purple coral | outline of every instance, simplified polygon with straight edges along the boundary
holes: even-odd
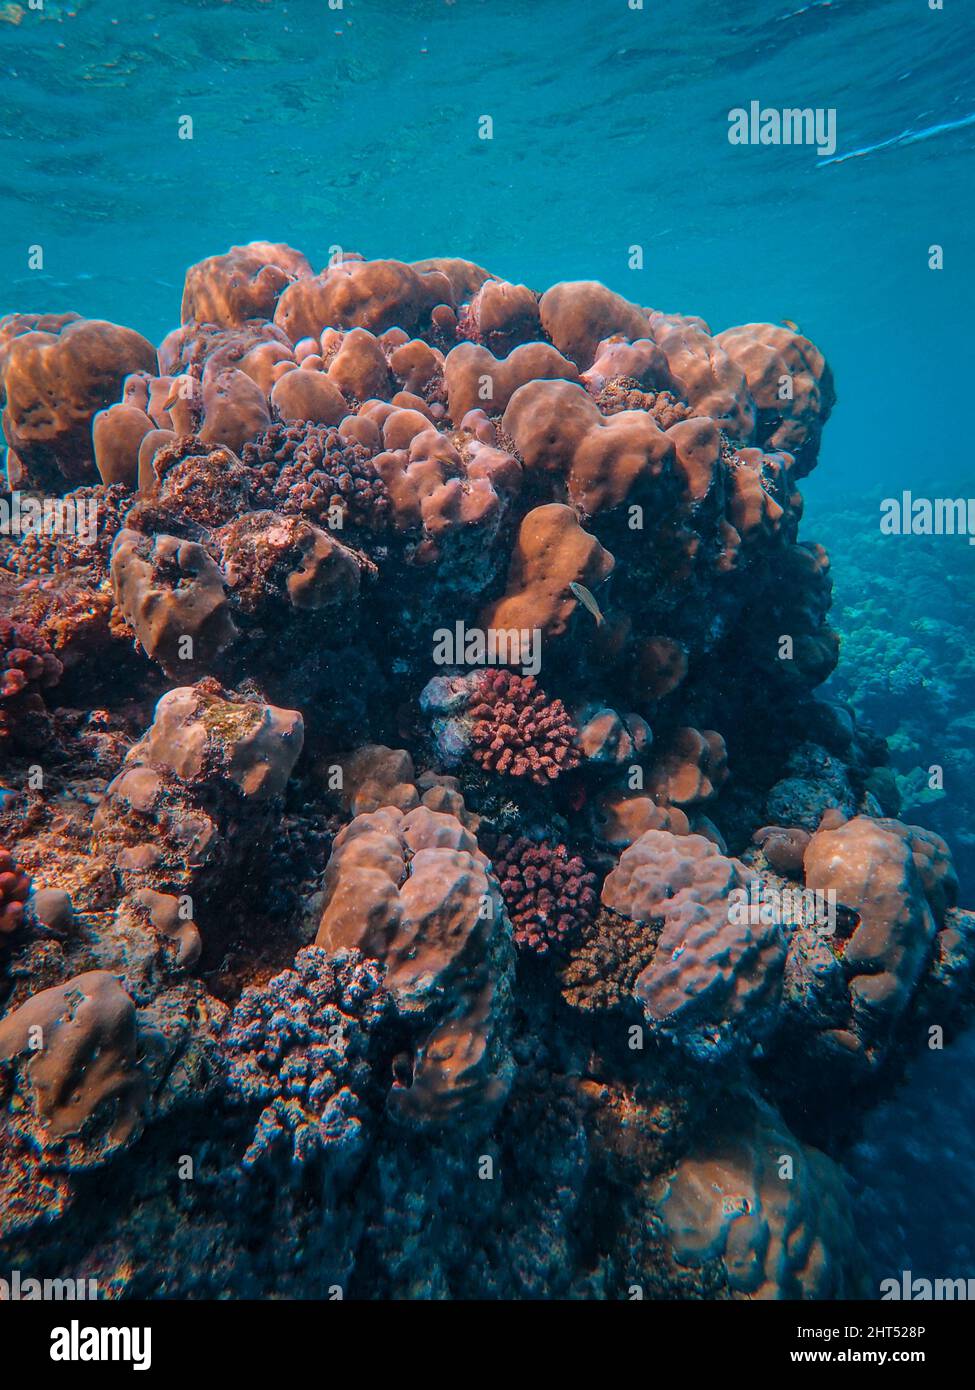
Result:
[[[354,950],[334,954],[310,946],[298,952],[294,967],[270,979],[264,986],[246,988],[233,1011],[222,1038],[227,1065],[225,1083],[232,1103],[244,1106],[259,1103],[264,1105],[243,1162],[249,1168],[287,1146],[293,1164],[302,1165],[319,1155],[348,1158],[357,1154],[363,1139],[363,1092],[369,1084],[368,1054],[370,1034],[389,1006],[380,967]]]
[[[485,673],[478,692],[478,699],[469,712],[474,721],[472,733],[473,757],[483,769],[514,777],[528,776],[533,782],[543,786],[580,764],[581,756],[573,741],[577,732],[562,701],[550,698],[537,687],[534,676],[523,677],[501,670]]]

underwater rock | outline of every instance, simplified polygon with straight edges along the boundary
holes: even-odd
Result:
[[[647,787],[658,805],[675,806],[684,809],[711,801],[729,775],[725,743],[720,734],[713,730],[698,731],[692,728],[682,728],[677,730],[669,741],[656,749],[654,762]]]
[[[57,934],[64,934],[70,929],[74,918],[73,907],[70,895],[62,889],[54,888],[39,888],[30,896],[30,911],[40,924]]]
[[[28,1139],[43,1163],[80,1170],[103,1163],[138,1135],[146,1086],[137,1065],[135,1011],[132,1001],[112,975],[98,971],[81,975],[59,987],[42,991],[0,1022],[0,1064],[24,1105],[13,1114],[15,1131]]]
[[[578,374],[573,365],[549,344],[524,342],[501,361],[486,348],[470,343],[459,344],[447,356],[443,369],[449,416],[459,426],[470,411],[482,409],[489,415],[503,414],[515,393],[528,383],[540,380],[577,380]]]
[[[504,595],[483,612],[481,621],[485,628],[529,634],[538,629],[544,638],[562,637],[580,603],[570,586],[577,582],[595,591],[613,570],[614,557],[583,529],[575,512],[566,505],[553,503],[530,510],[521,523],[512,553]],[[512,659],[517,663],[521,649]]]
[[[299,713],[228,695],[209,678],[192,687],[174,688],[159,701],[152,726],[127,754],[121,770],[107,787],[93,819],[94,843],[114,858],[117,873],[127,888],[179,894],[226,873],[266,829],[266,814],[284,789],[303,744],[303,723]]]
[[[795,458],[798,478],[807,471],[806,460],[814,464],[823,427],[835,402],[832,374],[824,357],[810,341],[794,329],[766,324],[749,324],[717,334],[714,340],[742,370],[757,410],[758,443],[769,451],[786,450]],[[789,395],[783,400],[782,381],[790,383]]]
[[[634,305],[595,281],[563,282],[553,287],[540,297],[539,309],[543,328],[557,347],[583,370],[591,365],[597,346],[602,340],[617,335],[634,341],[648,336],[646,316]]]
[[[226,578],[215,561],[199,543],[166,535],[150,536],[126,529],[117,534],[112,553],[112,583],[119,611],[132,628],[144,651],[170,675],[206,673],[237,636],[226,596]]]
[[[328,268],[320,275],[301,279],[286,288],[278,300],[273,320],[293,341],[320,334],[325,327],[348,329],[360,327],[375,333],[397,326],[411,332],[427,323],[435,305],[453,303],[451,283],[440,270],[419,270],[394,260],[361,261],[346,260]]]
[[[818,975],[808,983],[815,1001],[813,1017],[821,1029],[819,1048],[854,1066],[878,1066],[894,1041],[894,1030],[930,964],[933,943],[952,891],[953,875],[944,843],[912,827],[859,816],[832,829],[821,829],[812,836],[804,855],[806,887],[835,894],[836,901],[855,913],[853,928],[825,942],[833,954],[842,954],[842,990],[836,988],[841,977],[816,945],[825,972],[821,983]],[[790,947],[790,956],[811,951],[807,933],[798,932]],[[831,992],[832,1007],[819,1002]]]
[[[610,846],[625,849],[636,841],[648,830],[662,830],[681,835],[690,833],[690,823],[685,813],[676,806],[660,806],[648,795],[620,790],[610,789],[597,799],[593,808],[593,829],[597,839]]]
[[[701,1278],[710,1266],[731,1297],[774,1299],[855,1297],[863,1288],[863,1259],[854,1227],[852,1208],[841,1170],[824,1155],[797,1142],[770,1108],[755,1101],[741,1105],[736,1119],[682,1159],[673,1172],[660,1181],[654,1208],[661,1224],[676,1284],[690,1294],[694,1277]]]
[[[760,828],[753,834],[753,841],[760,846],[770,867],[777,873],[796,878],[802,878],[804,863],[804,854],[811,838],[808,832],[798,827],[782,827],[770,826]]]
[[[504,281],[487,279],[469,300],[459,322],[458,331],[461,336],[486,347],[494,354],[505,355],[522,343],[535,342],[541,339],[539,297],[527,286],[510,284]]]
[[[281,292],[296,280],[313,275],[312,267],[303,254],[283,244],[255,242],[233,247],[226,254],[207,258],[187,270],[184,284],[180,317],[184,324],[193,322],[217,325],[224,328],[240,327],[249,320],[271,318]]]

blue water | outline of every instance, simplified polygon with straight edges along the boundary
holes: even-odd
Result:
[[[952,0],[934,13],[923,0],[648,0],[641,12],[618,0],[348,0],[334,12],[321,0],[160,0],[145,7],[84,0],[29,9],[18,24],[0,21],[0,242],[3,308],[72,309],[129,323],[155,340],[177,321],[182,272],[190,262],[252,238],[289,241],[321,265],[335,243],[374,256],[462,255],[539,290],[562,278],[596,277],[646,305],[703,314],[714,329],[756,319],[793,318],[827,352],[836,373],[840,398],[811,491],[858,482],[937,476],[957,458],[959,431],[967,417],[966,334],[975,307],[973,190],[968,161],[975,143],[975,6]],[[827,163],[808,147],[733,147],[727,142],[728,111],[751,102],[837,109],[837,156]],[[27,246],[44,246],[45,271],[27,270]],[[928,246],[945,246],[945,270],[927,269]],[[478,140],[478,117],[493,115],[495,140]],[[194,140],[177,139],[178,118],[193,116]],[[628,270],[628,248],[644,247],[644,270]]]
[[[876,498],[909,486],[921,494],[969,487],[975,229],[975,3],[947,0],[941,12],[920,0],[650,0],[639,11],[618,0],[353,0],[333,11],[321,0],[159,0],[146,6],[85,0],[29,8],[0,7],[0,310],[69,310],[130,324],[155,341],[178,322],[183,270],[193,261],[254,238],[290,242],[320,267],[334,246],[402,259],[457,254],[540,290],[561,279],[598,278],[645,306],[704,315],[714,330],[750,320],[793,318],[830,358],[840,395],[815,475],[807,481],[808,533],[819,535],[848,500],[853,526],[876,527]],[[880,1256],[949,1275],[945,1227],[923,1195],[905,1196],[904,1174],[931,1172],[932,1153],[946,1152],[947,1174],[971,1175],[973,1097],[926,1103],[923,1071],[908,1111],[928,1132],[905,1160],[894,1141],[903,1111],[878,1114],[857,1161],[879,1189],[863,1209],[898,1223],[876,1246]],[[750,104],[836,108],[837,151],[826,159],[809,147],[734,147],[728,143],[728,110]],[[43,246],[44,271],[28,270],[28,247]],[[478,140],[478,119],[493,116],[494,140]],[[928,269],[931,245],[944,247],[944,270]],[[193,116],[194,139],[177,139],[182,115]],[[631,246],[643,246],[644,269],[627,268]],[[885,1164],[898,1175],[883,1191]]]

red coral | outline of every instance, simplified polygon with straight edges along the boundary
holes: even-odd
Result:
[[[546,841],[535,842],[523,836],[513,839],[501,835],[494,849],[493,864],[519,946],[542,955],[576,935],[591,922],[598,906],[595,886],[596,878],[580,856],[570,856],[565,844]]]
[[[486,770],[515,777],[529,776],[536,784],[544,785],[580,764],[581,756],[573,741],[577,732],[561,699],[551,699],[537,688],[534,676],[522,677],[506,671],[494,671],[485,674],[479,690],[479,701],[470,709],[474,722],[472,733],[473,758]]]
[[[43,710],[43,702],[39,692],[43,688],[53,686],[60,678],[63,668],[38,630],[29,624],[0,618],[0,740],[11,735],[22,715]]]
[[[0,939],[16,930],[23,918],[24,905],[30,892],[31,882],[29,875],[18,867],[12,855],[8,850],[0,848]]]

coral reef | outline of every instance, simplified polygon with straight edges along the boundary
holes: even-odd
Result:
[[[32,625],[22,622],[15,623],[6,618],[0,619],[0,739],[8,739],[23,733],[24,727],[36,721],[35,717],[44,710],[43,690],[57,684],[63,672],[62,664],[53,653],[41,633]]]
[[[299,514],[320,522],[340,518],[347,525],[382,531],[390,511],[386,487],[364,448],[353,441],[344,441],[336,430],[305,422],[301,424],[276,425],[242,449],[242,461],[256,469],[260,477],[252,486],[253,497],[260,505],[286,513]]]
[[[31,882],[29,875],[19,868],[13,856],[7,850],[0,848],[0,938],[13,932],[20,926],[23,919],[24,905],[30,892]]]
[[[938,1029],[950,1040],[972,1013],[975,925],[952,861],[953,825],[912,823],[942,804],[916,786],[923,708],[951,713],[952,792],[971,752],[958,624],[939,629],[944,664],[885,692],[853,623],[854,670],[838,665],[830,556],[801,532],[802,496],[835,396],[823,354],[792,327],[754,323],[713,333],[705,321],[639,305],[587,280],[536,291],[459,258],[408,263],[337,252],[321,271],[291,246],[255,241],[189,267],[179,325],[155,348],[132,330],[71,315],[13,315],[0,322],[0,388],[7,453],[4,503],[32,498],[41,521],[0,541],[0,1255],[11,1267],[50,1277],[92,1277],[118,1297],[375,1298],[837,1298],[868,1288],[842,1162],[855,1148],[863,1116]],[[906,699],[891,750],[868,723]]]
[[[64,491],[68,484],[95,480],[92,419],[99,410],[111,405],[126,376],[139,371],[152,372],[156,366],[156,350],[136,332],[108,322],[82,319],[77,315],[8,315],[0,321],[0,392],[4,402],[2,420],[4,436],[17,461],[18,474],[32,486]]]
[[[975,551],[954,536],[883,536],[878,525],[878,498],[845,498],[842,504],[818,503],[817,513],[830,534],[836,581],[834,612],[843,640],[843,661],[829,682],[829,693],[853,706],[861,720],[868,720],[887,735],[891,763],[869,779],[869,788],[879,808],[887,815],[906,814],[950,840],[961,880],[969,898],[975,890],[975,764],[972,734],[972,710],[975,703],[975,665],[969,627],[970,597],[975,574]]]
[[[743,866],[724,857],[712,842],[698,835],[675,836],[666,831],[649,830],[624,852],[603,886],[601,900],[608,910],[635,923],[662,923],[654,954],[633,984],[650,1029],[672,1040],[702,1062],[724,1057],[731,1049],[762,1041],[771,1030],[787,950],[783,924],[773,919],[753,924],[730,909],[731,894],[749,885]]]
[[[356,948],[386,967],[385,982],[399,1010],[414,1026],[412,1056],[404,1051],[388,1102],[393,1114],[411,1125],[436,1125],[462,1117],[470,1124],[489,1117],[504,1100],[512,1073],[507,1041],[512,965],[511,928],[488,862],[472,834],[453,815],[420,806],[404,814],[391,807],[356,817],[336,838],[325,878],[325,907],[315,942],[328,949]]]

